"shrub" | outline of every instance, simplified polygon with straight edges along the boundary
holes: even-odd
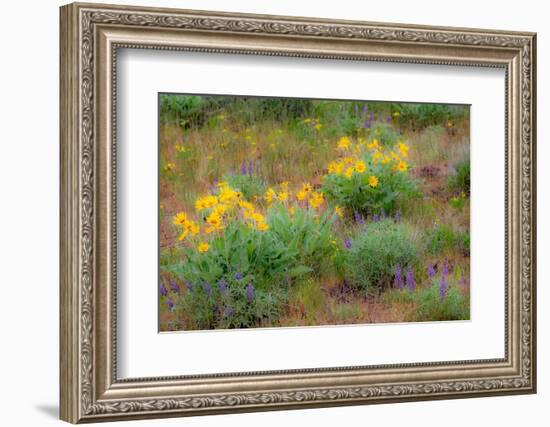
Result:
[[[409,147],[401,141],[394,150],[383,147],[375,137],[368,142],[363,140],[354,145],[348,137],[342,137],[338,144],[342,157],[328,164],[328,173],[324,176],[321,190],[330,201],[345,208],[348,213],[358,212],[366,215],[384,210],[388,212],[393,212],[411,199],[420,195],[418,184],[408,173],[409,166],[405,159],[408,154]]]
[[[456,320],[467,320],[470,318],[469,299],[461,293],[458,287],[454,285],[450,285],[447,290],[443,301],[440,292],[440,282],[434,281],[432,285],[426,288],[420,289],[413,294],[414,298],[415,307],[412,314],[412,321],[433,321]]]
[[[327,266],[327,262],[331,257],[335,250],[331,228],[336,218],[334,214],[328,211],[318,216],[313,208],[302,208],[296,202],[291,210],[280,204],[276,205],[270,208],[267,213],[267,220],[270,226],[268,233],[272,234],[277,242],[293,253],[297,254],[299,266],[305,267],[310,271],[317,271]]]
[[[398,104],[391,104],[394,118],[401,127],[413,130],[419,130],[429,126],[445,124],[469,118],[469,110],[466,106],[438,104],[424,104],[400,103]]]
[[[419,257],[418,239],[416,234],[407,224],[395,223],[390,220],[375,223],[371,223],[352,240],[347,259],[348,282],[355,288],[369,294],[375,294],[392,285],[396,267],[400,266],[403,270],[416,264]]]
[[[455,194],[463,193],[469,196],[470,194],[470,159],[469,155],[468,155],[454,165],[454,169],[452,174],[447,178],[447,187],[449,191]]]

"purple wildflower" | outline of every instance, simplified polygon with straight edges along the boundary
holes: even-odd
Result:
[[[352,243],[349,237],[345,236],[347,237],[344,237],[344,245],[346,249],[350,250],[352,247]]]
[[[368,113],[368,104],[365,104],[363,107],[363,113],[366,114]]]
[[[173,311],[174,307],[174,303],[172,299],[168,298],[166,300],[166,304],[169,310],[172,311]]]
[[[448,269],[447,262],[445,261],[443,261],[441,272],[442,277],[444,276],[446,277],[448,273]]]
[[[441,303],[443,303],[446,297],[447,293],[447,288],[446,275],[444,275],[442,274],[439,292],[440,299]]]
[[[166,296],[168,295],[168,291],[164,284],[161,283],[160,288],[160,292],[161,296],[167,297]]]
[[[218,287],[221,293],[225,293],[227,289],[228,284],[226,280],[224,279],[223,279],[219,282],[218,283]]]
[[[384,208],[382,206],[381,211],[381,220],[385,220],[386,218],[386,213]]]
[[[251,284],[253,283],[249,283],[246,288],[246,295],[249,302],[252,303],[254,299],[255,294],[254,293],[254,286]]]
[[[407,288],[408,288],[410,292],[414,292],[416,286],[413,272],[411,268],[409,268],[406,273],[406,280]]]
[[[359,115],[359,106],[356,104],[355,103],[354,110],[356,116]]]
[[[233,310],[231,306],[226,306],[225,311],[224,309],[224,314],[226,318],[230,318],[233,314]]]
[[[395,282],[398,289],[402,290],[404,286],[402,274],[402,270],[400,265],[398,264],[395,269]]]
[[[174,280],[172,280],[170,284],[171,288],[175,293],[179,293],[180,292],[180,288],[176,281]]]
[[[203,289],[205,293],[209,296],[211,293],[211,286],[208,282],[204,282],[203,285]]]
[[[434,266],[430,263],[427,270],[428,271],[428,275],[430,279],[433,279],[435,277],[436,273]]]
[[[243,274],[242,272],[238,272],[234,274],[236,275],[234,276],[236,280],[241,280],[243,278]]]
[[[465,275],[463,269],[461,272],[460,285],[463,287],[467,286],[466,285],[466,280]]]
[[[365,221],[362,215],[357,211],[354,212],[355,219],[358,224],[363,225],[365,224]]]
[[[367,129],[370,129],[372,125],[372,121],[368,119],[366,120],[365,121],[363,127]]]
[[[390,124],[392,120],[391,118],[392,117],[388,115],[386,118],[386,122],[389,124]]]
[[[246,163],[243,159],[243,161],[241,165],[240,171],[241,175],[246,175],[247,173],[247,168]]]
[[[379,221],[379,217],[378,214],[374,214],[373,218],[373,222],[377,222]]]
[[[400,221],[401,215],[399,209],[397,212],[396,210],[395,217],[395,221],[398,222]]]
[[[371,122],[374,121],[374,112],[370,112],[370,120]]]

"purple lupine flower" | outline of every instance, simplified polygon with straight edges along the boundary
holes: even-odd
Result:
[[[366,114],[368,113],[368,104],[365,104],[363,107],[363,113]]]
[[[243,278],[243,274],[242,272],[238,272],[234,274],[236,275],[234,276],[236,280],[241,280]]]
[[[386,213],[384,208],[382,206],[381,211],[381,219],[382,221],[386,219]]]
[[[398,222],[400,221],[401,215],[399,210],[397,210],[395,214],[395,221]]]
[[[440,300],[441,303],[443,303],[446,297],[447,293],[447,288],[446,275],[444,275],[442,274],[439,292]]]
[[[246,175],[247,173],[247,168],[246,163],[243,159],[240,169],[241,176],[242,175]]]
[[[372,125],[372,121],[368,119],[366,119],[364,123],[363,127],[367,129],[370,129]]]
[[[408,288],[410,292],[414,292],[416,286],[413,272],[411,268],[409,268],[406,273],[406,280],[407,288]]]
[[[402,274],[402,270],[400,265],[398,264],[395,269],[395,279],[396,287],[401,290],[402,290],[404,286]]]
[[[365,221],[363,217],[358,211],[354,211],[354,215],[355,219],[358,224],[363,225],[365,224]]]
[[[252,303],[254,299],[255,294],[254,293],[254,286],[251,284],[253,283],[249,283],[246,288],[246,295],[249,302]]]
[[[173,311],[174,307],[174,303],[172,299],[171,298],[167,298],[166,300],[166,304],[169,310],[172,311]]]
[[[225,293],[227,289],[228,284],[226,280],[224,279],[223,279],[219,282],[218,283],[218,287],[221,293]]]
[[[392,117],[388,115],[386,118],[386,122],[389,124],[390,124],[392,120],[391,118]]]
[[[231,306],[226,306],[225,311],[224,309],[224,314],[226,318],[230,318],[233,314],[233,310]]]
[[[167,297],[166,296],[168,295],[168,291],[164,284],[161,283],[160,288],[160,292],[161,296]]]
[[[346,249],[350,250],[352,247],[352,243],[349,237],[347,236],[345,237],[344,238],[344,245]]]
[[[447,262],[445,261],[443,261],[441,272],[442,277],[444,276],[446,277],[448,273],[448,269]]]
[[[204,282],[203,285],[203,289],[205,293],[209,296],[211,293],[211,286],[208,282]]]
[[[370,120],[371,122],[374,121],[374,112],[370,112]]]
[[[379,217],[378,214],[374,214],[373,218],[373,222],[377,222],[379,221]]]
[[[191,281],[187,280],[185,283],[186,287],[189,292],[192,292],[193,290],[193,283]]]
[[[436,273],[434,266],[430,263],[427,270],[429,278],[432,279],[435,277]]]
[[[355,115],[358,116],[359,114],[359,108],[358,104],[355,104],[354,109]]]
[[[180,288],[176,281],[174,280],[173,279],[170,283],[171,288],[175,293],[179,293],[180,292]]]

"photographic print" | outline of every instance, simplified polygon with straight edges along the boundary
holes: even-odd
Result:
[[[160,283],[159,287],[160,331],[165,331],[459,320],[469,320],[470,175],[469,106],[458,105],[201,95],[159,94]]]

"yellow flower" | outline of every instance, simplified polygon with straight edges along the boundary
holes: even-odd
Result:
[[[204,253],[208,251],[209,249],[209,244],[205,242],[201,242],[197,247],[198,251],[202,253]]]
[[[324,198],[322,193],[314,192],[313,192],[311,197],[310,204],[313,208],[317,208],[318,207],[324,202]]]
[[[286,191],[282,191],[277,194],[277,199],[281,202],[283,202],[287,200],[288,198],[288,193]]]
[[[222,203],[234,202],[240,197],[237,191],[234,190],[228,186],[223,186],[225,187],[221,187],[219,195],[219,202]]]
[[[272,187],[270,188],[265,192],[263,197],[266,202],[271,203],[274,199],[276,196],[276,194]]]
[[[373,156],[373,161],[375,164],[378,163],[379,160],[383,158],[383,154],[380,151],[376,151]]]
[[[361,161],[357,161],[355,165],[355,170],[359,173],[361,174],[365,172],[366,170],[366,166],[364,162],[360,160]]]
[[[184,146],[179,144],[175,144],[177,145],[174,145],[175,150],[178,152],[183,153],[187,151],[187,148]]]
[[[358,140],[358,144],[362,146],[363,145],[367,142],[366,141],[364,137],[359,137]]]
[[[390,153],[392,158],[397,161],[401,161],[400,157],[393,151]]]
[[[218,117],[219,120],[224,120],[226,116],[222,113],[223,114],[219,114]]]
[[[377,177],[373,175],[372,174],[369,178],[369,185],[373,188],[374,188],[378,185],[378,181],[379,182]]]
[[[173,224],[176,225],[183,226],[187,223],[188,219],[187,214],[184,212],[180,212],[174,217],[173,222]]]
[[[345,164],[350,164],[354,163],[355,159],[354,158],[350,156],[347,156],[342,159]]]
[[[306,192],[307,193],[308,193],[312,191],[312,185],[309,183],[304,183],[302,186],[302,191]]]
[[[394,118],[395,117],[399,117],[400,116],[400,112],[396,111],[393,113]]]
[[[401,142],[399,142],[398,145],[398,150],[402,156],[402,157],[406,158],[408,155],[409,147],[405,144]]]
[[[404,161],[400,161],[397,166],[397,170],[402,171],[402,172],[407,170],[408,166],[406,162]]]
[[[184,230],[178,238],[179,242],[180,241],[184,240],[186,236],[187,236],[189,232],[188,230]]]
[[[288,209],[289,212],[291,216],[294,215],[295,211],[295,207],[294,206],[290,206]]]
[[[213,207],[217,205],[218,203],[218,198],[215,196],[209,195],[200,198],[196,200],[195,205],[196,210],[200,211],[201,210]]]
[[[263,215],[259,213],[253,213],[249,216],[257,223],[260,223],[265,221],[265,219]]]
[[[239,200],[239,202],[238,202],[240,207],[248,211],[254,211],[254,206],[249,202],[245,200]]]
[[[227,209],[227,206],[222,204],[218,205],[217,205],[212,212],[212,214],[220,217],[223,216]]]
[[[390,162],[391,161],[391,157],[389,156],[385,156],[383,160],[382,159],[382,164],[384,164],[384,165]]]
[[[353,169],[354,171],[353,167],[348,167],[344,173],[344,176],[349,179],[351,178],[353,174]]]
[[[212,213],[206,218],[206,222],[216,229],[222,228],[222,221],[220,217],[214,213]]]
[[[343,216],[343,209],[339,206],[337,205],[335,208],[335,213],[336,213],[338,217],[342,218]]]
[[[302,190],[296,194],[296,197],[298,201],[302,201],[308,198],[308,193]]]
[[[303,120],[303,123],[306,124],[310,123],[312,120],[313,119],[307,118]]]
[[[280,184],[281,188],[281,189],[285,190],[283,191],[288,191],[289,187],[289,181],[284,181]]]
[[[164,170],[165,172],[174,171],[175,167],[176,167],[174,163],[168,163],[164,166]]]
[[[341,149],[345,150],[349,148],[351,144],[351,140],[346,136],[342,136],[338,141],[337,146],[340,150]]]
[[[454,123],[450,120],[448,120],[447,125],[448,129],[449,128],[453,127]]]
[[[257,223],[257,229],[260,231],[265,231],[269,229],[269,225],[264,222],[261,222]]]
[[[315,130],[319,131],[322,127],[323,125],[320,123],[316,123],[314,127],[315,129]]]
[[[218,188],[223,189],[229,186],[228,182],[226,181],[220,181],[217,185]]]
[[[200,230],[200,226],[195,222],[193,221],[189,221],[185,226],[185,230],[193,235],[194,235],[198,234]]]
[[[379,141],[375,138],[366,146],[370,149],[378,149],[380,148],[379,143]]]

